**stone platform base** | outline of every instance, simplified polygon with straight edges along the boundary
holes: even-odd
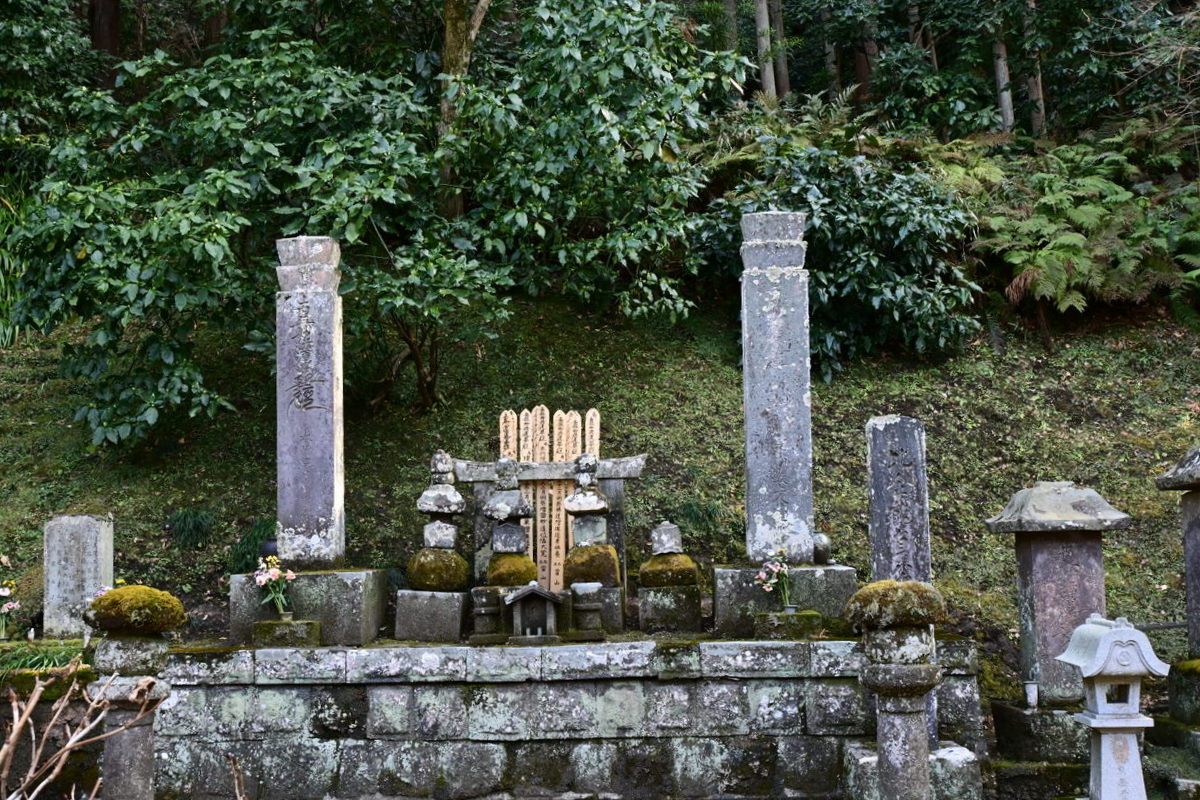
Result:
[[[468,592],[440,592],[409,590],[399,590],[396,594],[395,639],[402,641],[457,643],[462,639],[469,606]]]
[[[724,638],[743,638],[753,636],[755,615],[760,612],[781,611],[779,595],[766,593],[755,581],[759,568],[719,568],[714,568],[714,635]],[[817,610],[822,616],[833,619],[841,617],[846,603],[858,587],[856,572],[852,567],[836,565],[801,567],[788,570],[791,585],[790,600],[801,609]]]
[[[299,573],[288,590],[288,602],[297,617],[321,622],[321,645],[361,646],[376,639],[383,622],[388,582],[384,570],[338,570]],[[262,604],[263,590],[255,585],[252,574],[230,576],[230,641],[241,644],[251,642],[253,622],[272,620],[276,615],[271,604]]]
[[[1088,764],[1060,764],[1040,762],[1002,762],[993,762],[993,768],[997,800],[1047,800],[1052,797],[1073,800],[1087,797],[1090,768]]]
[[[642,587],[638,591],[639,626],[642,631],[647,633],[668,632],[700,632],[702,628],[700,588],[694,584],[682,586]]]
[[[1088,729],[1074,720],[1074,714],[1082,708],[1041,708],[1031,709],[995,701],[991,704],[995,724],[998,754],[1003,759],[1020,762],[1087,763],[1090,756]]]
[[[941,742],[939,748],[930,753],[931,800],[982,800],[982,782],[980,762],[973,752],[951,742]],[[881,796],[878,781],[878,759],[874,744],[863,742],[850,742],[845,747],[844,762],[846,791],[845,796],[848,800],[908,800],[908,798],[885,798]]]
[[[269,620],[254,622],[252,628],[252,644],[257,647],[305,647],[320,646],[320,623],[312,620]]]

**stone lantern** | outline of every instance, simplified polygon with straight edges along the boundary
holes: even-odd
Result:
[[[1137,736],[1140,729],[1152,727],[1154,721],[1140,713],[1141,679],[1151,676],[1166,676],[1170,667],[1157,658],[1146,636],[1122,617],[1113,622],[1094,613],[1073,632],[1068,648],[1057,659],[1080,670],[1085,690],[1084,711],[1075,715],[1075,719],[1090,729],[1091,764],[1089,800],[1146,800]]]

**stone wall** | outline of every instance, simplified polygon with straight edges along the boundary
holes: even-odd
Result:
[[[857,674],[863,660],[856,640],[656,643],[649,641],[538,647],[399,646],[395,647],[178,651],[163,675],[175,688],[156,718],[159,798],[232,798],[232,776],[224,754],[235,754],[246,773],[249,797],[294,800],[313,798],[467,798],[529,796],[653,798],[754,797],[842,798],[843,756],[847,743],[873,735],[872,700],[859,685]],[[982,741],[973,644],[941,641],[938,656],[948,676],[939,691],[944,733],[971,747]]]

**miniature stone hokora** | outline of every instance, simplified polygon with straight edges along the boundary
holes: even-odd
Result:
[[[332,238],[303,236],[276,241],[280,264],[276,271],[281,289],[276,295],[277,379],[277,480],[278,555],[291,568],[324,569],[340,565],[345,553],[343,438],[341,301],[338,295],[340,249]]]
[[[1033,487],[1016,492],[1001,513],[985,521],[992,533],[1014,533],[1018,568],[1018,603],[1021,631],[1021,669],[1029,706],[1077,703],[1083,699],[1083,688],[1076,669],[1056,659],[1065,649],[1075,627],[1085,622],[1092,613],[1105,613],[1105,588],[1102,558],[1102,531],[1126,528],[1132,523],[1129,516],[1115,509],[1093,490],[1076,487],[1072,482],[1037,482]]]
[[[1095,613],[1073,631],[1067,650],[1057,658],[1065,665],[1078,670],[1086,690],[1084,711],[1075,715],[1076,720],[1090,730],[1090,763],[1089,800],[1147,800],[1137,737],[1143,729],[1153,726],[1153,720],[1140,713],[1140,688],[1143,677],[1166,675],[1170,667],[1157,658],[1146,636],[1122,617],[1112,622]]]

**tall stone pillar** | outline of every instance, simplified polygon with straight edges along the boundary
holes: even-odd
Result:
[[[281,291],[277,293],[277,458],[278,550],[281,560],[292,568],[319,569],[339,566],[345,551],[341,301],[338,295],[340,249],[332,238],[303,236],[276,241],[280,264],[277,270]]]
[[[44,527],[43,551],[45,571],[44,586],[44,635],[49,638],[79,638],[87,631],[81,615],[99,589],[113,586],[113,516],[73,515],[60,515],[52,518]]]
[[[1014,533],[1018,571],[1018,607],[1020,618],[1021,673],[1026,686],[1028,706],[1074,704],[1083,700],[1083,685],[1076,669],[1056,659],[1066,648],[1073,631],[1093,614],[1105,614],[1105,587],[1102,557],[1102,531],[1126,528],[1132,523],[1129,516],[1111,507],[1095,490],[1079,488],[1070,482],[1038,482],[1032,487],[1016,492],[1001,513],[985,521],[991,533]]]
[[[812,448],[808,303],[803,213],[772,211],[745,215],[742,219],[742,313],[746,468],[747,554],[751,561],[762,561],[783,551],[790,563],[813,562]]]

